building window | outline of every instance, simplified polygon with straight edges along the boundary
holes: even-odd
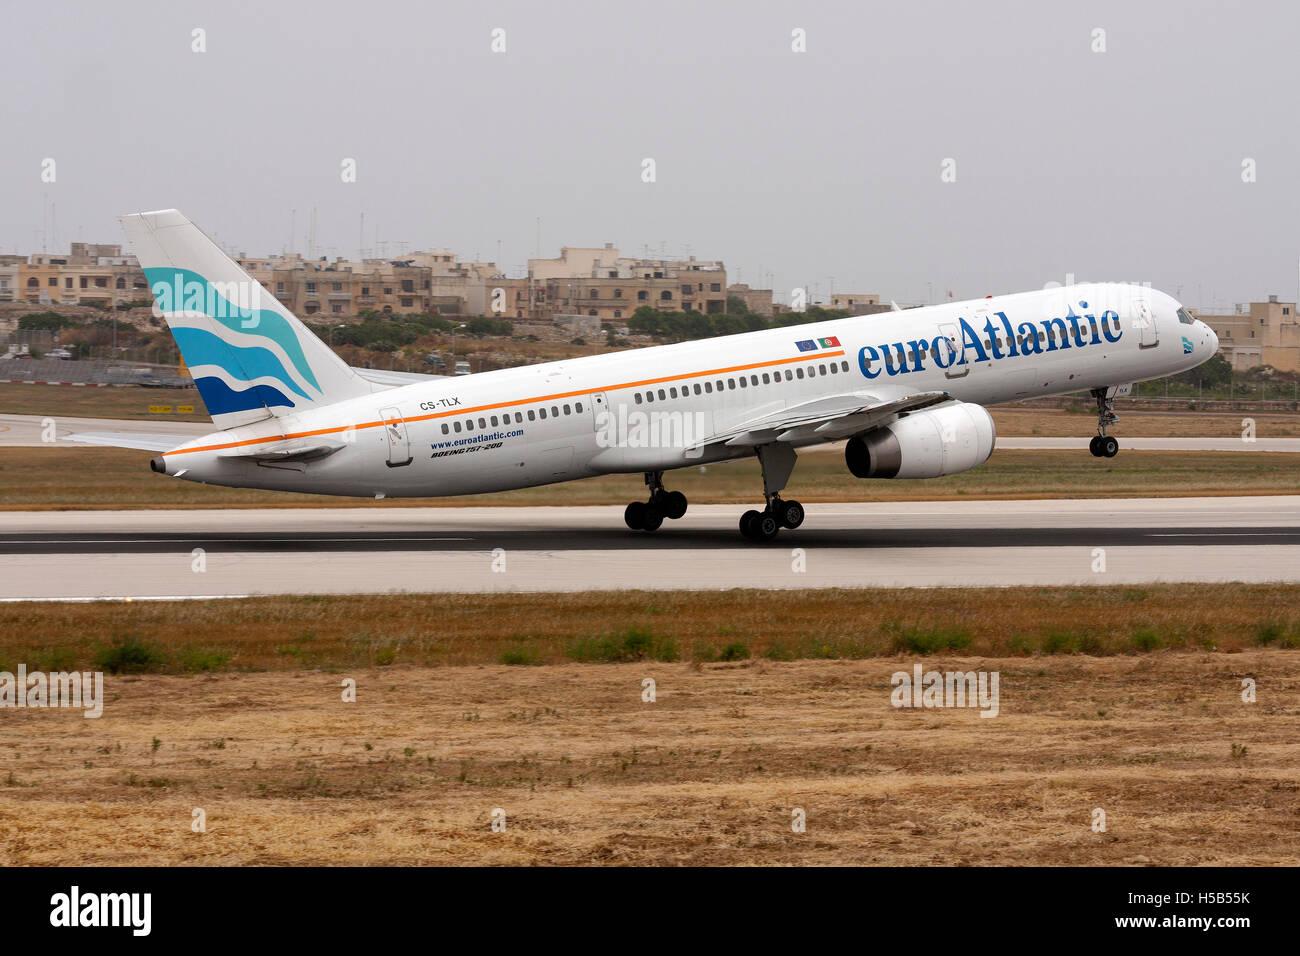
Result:
[[[589,291],[589,298],[595,299],[599,299],[599,290],[595,288],[591,288]]]
[[[710,291],[716,293],[721,291],[721,287],[720,283],[710,283]]]
[[[316,282],[307,282],[306,285],[306,290],[305,290],[307,294],[316,294]]]
[[[342,284],[339,282],[333,282],[331,286],[333,291],[337,292],[342,290]]]
[[[660,300],[668,301],[672,299],[672,292],[669,290],[663,290],[660,294]]]
[[[638,292],[638,301],[644,301],[647,299],[648,295],[646,291],[642,290]]]
[[[278,281],[276,284],[276,293],[284,293],[284,285],[283,281]]]
[[[613,293],[613,297],[616,299],[622,298],[622,289],[616,288]]]
[[[343,304],[336,303],[331,305],[331,309],[332,313],[337,314],[342,314],[343,310]]]

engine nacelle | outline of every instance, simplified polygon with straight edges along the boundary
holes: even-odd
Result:
[[[953,401],[906,414],[890,424],[849,440],[845,449],[846,463],[851,473],[857,478],[915,478],[938,477],[962,472],[981,464],[989,458],[995,446],[996,432],[992,418],[986,409],[976,404]]]

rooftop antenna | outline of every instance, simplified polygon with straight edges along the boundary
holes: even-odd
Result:
[[[291,211],[291,226],[288,245],[286,249],[286,254],[291,254],[294,250],[296,231],[296,208]]]
[[[364,261],[364,210],[360,214],[359,238],[358,251],[358,261]]]

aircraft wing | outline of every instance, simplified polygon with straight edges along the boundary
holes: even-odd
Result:
[[[369,382],[389,388],[403,386],[448,377],[423,373],[415,373],[355,367],[351,367],[352,371]]]
[[[149,451],[165,452],[184,444],[194,439],[195,435],[143,433],[87,432],[82,432],[66,436],[63,440],[72,442]]]
[[[732,430],[716,434],[694,447],[701,448],[721,443],[730,446],[754,446],[778,442],[802,441],[811,438],[832,441],[862,433],[886,422],[899,413],[923,408],[950,400],[950,394],[942,391],[910,392],[903,388],[885,387],[869,392],[858,392],[811,401],[742,423]]]

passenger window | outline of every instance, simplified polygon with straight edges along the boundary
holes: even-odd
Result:
[[[700,395],[702,390],[700,384],[694,383],[693,390],[695,395]]]
[[[849,370],[849,364],[847,360],[841,362],[842,371],[847,373]]]
[[[498,416],[493,415],[490,420],[493,427],[497,427],[499,423],[498,420]]]
[[[804,379],[804,371],[802,367],[796,369],[796,375],[798,379]]]
[[[478,418],[478,425],[479,429],[484,429],[487,427],[485,418]]]
[[[829,366],[831,374],[836,374],[838,371],[837,365],[835,363],[831,363],[830,368]]]
[[[705,392],[711,394],[713,391],[712,383],[707,381],[704,384]]]
[[[474,431],[474,424],[473,419],[466,420],[466,431]]]
[[[516,412],[515,415],[515,422],[518,424],[522,424],[523,420],[523,414]]]
[[[553,416],[558,418],[560,415],[560,411],[558,406],[553,406],[551,411]]]
[[[734,378],[732,379],[728,379],[727,382],[728,389],[733,390],[736,388],[736,384]]]
[[[758,375],[750,375],[750,381],[751,385],[756,386],[759,384]]]
[[[788,382],[793,380],[793,373],[788,369],[784,370],[785,380]]]
[[[769,373],[762,373],[762,383],[766,385],[766,384],[770,384],[770,378]]]
[[[634,398],[635,404],[643,404],[643,399],[641,393],[634,393]]]
[[[450,429],[448,423],[443,423],[441,427],[442,433],[445,435],[449,433]]]
[[[575,402],[575,411],[577,414],[581,414],[583,410],[581,402]]]
[[[746,388],[748,383],[745,377],[741,376],[739,379],[739,386],[742,388]]]
[[[459,434],[462,430],[462,423],[458,420],[453,423],[455,432]]]
[[[811,365],[807,367],[807,371],[808,377],[815,377],[816,373],[816,367]]]
[[[676,386],[670,388],[670,397],[674,399],[678,398],[678,392]]]
[[[646,398],[648,402],[654,402],[654,392],[649,390],[646,394]]]
[[[563,412],[566,416],[571,414],[571,407],[568,403],[563,406]]]
[[[534,409],[529,409],[527,413],[528,419],[530,421],[536,421],[536,413]]]
[[[547,410],[543,407],[539,409],[539,415],[542,420],[546,420],[547,416]]]
[[[725,390],[724,380],[718,380],[716,386],[718,391],[720,392]]]
[[[658,391],[658,397],[660,401],[666,400],[666,395],[665,390],[661,388]]]
[[[819,371],[822,376],[827,375],[827,369],[824,364],[819,366]]]

